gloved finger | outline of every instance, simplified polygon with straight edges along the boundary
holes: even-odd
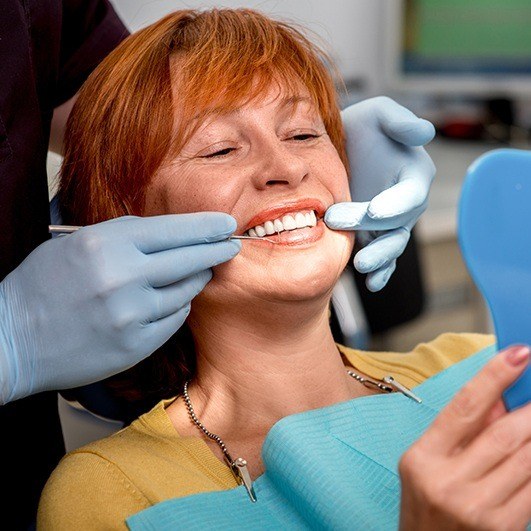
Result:
[[[397,184],[383,191],[372,199],[367,210],[368,216],[376,220],[389,219],[409,213],[413,216],[419,216],[424,211],[426,207],[431,184],[433,178],[433,174],[418,167],[413,166],[404,168],[400,171]]]
[[[115,223],[121,223],[127,220],[140,219],[146,219],[148,218],[143,218],[139,216],[129,215],[125,215],[117,218],[112,218],[98,224],[92,226],[97,227],[107,225]]]
[[[396,268],[396,261],[393,261],[379,269],[367,275],[366,282],[366,286],[370,292],[375,292],[379,291],[385,287],[389,279],[392,275]]]
[[[198,295],[212,278],[212,271],[207,269],[174,284],[160,288],[153,289],[153,301],[147,320],[151,322],[161,319],[177,312],[182,308],[188,305],[194,297]]]
[[[207,243],[187,246],[151,254],[145,270],[146,279],[150,286],[158,288],[176,283],[181,280],[234,258],[241,251],[241,242],[237,240],[226,240],[221,242]]]
[[[325,223],[329,228],[337,230],[358,230],[363,219],[370,219],[367,215],[367,209],[369,205],[369,202],[343,202],[331,205],[325,213],[324,220]]]
[[[336,230],[345,230],[382,231],[395,229],[404,225],[411,220],[411,215],[409,212],[400,216],[389,218],[379,219],[375,219],[368,215],[367,210],[370,203],[366,202],[345,202],[343,203],[337,203],[329,207],[326,212],[324,218],[325,224],[330,228]]]
[[[370,273],[382,268],[391,262],[396,260],[403,252],[410,238],[410,231],[404,228],[400,228],[383,234],[358,251],[354,258],[354,267],[361,273]]]
[[[378,98],[379,104],[376,108],[376,115],[380,126],[387,136],[396,141],[408,146],[421,146],[431,141],[435,135],[435,128],[429,121],[418,117],[413,113],[390,98]]]
[[[147,325],[144,331],[142,338],[144,345],[142,351],[149,355],[165,343],[183,324],[190,313],[191,305],[187,304],[176,312],[153,322]],[[136,363],[141,360],[138,360],[133,363]]]
[[[126,236],[130,238],[141,252],[147,254],[192,245],[218,241],[225,239],[235,231],[237,226],[236,220],[228,214],[220,212],[201,212],[197,213],[128,218],[121,222],[115,219],[113,223],[105,222],[92,226],[101,230],[110,230],[118,236]]]

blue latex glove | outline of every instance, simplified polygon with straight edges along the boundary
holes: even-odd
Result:
[[[163,344],[183,323],[190,311],[190,302],[212,278],[211,267],[234,257],[241,248],[240,242],[226,239],[236,228],[236,221],[227,214],[210,212],[145,218],[125,217],[86,227],[70,235],[58,237],[44,243],[34,250],[21,265],[0,283],[0,402],[5,403],[39,391],[79,386],[102,379],[134,365]]]
[[[378,291],[385,286],[396,267],[396,260],[403,252],[409,240],[411,229],[427,207],[429,190],[435,174],[434,164],[424,148],[420,147],[433,139],[435,130],[431,123],[417,117],[411,112],[387,97],[377,97],[352,105],[341,112],[346,135],[346,145],[350,168],[350,186],[353,203],[337,203],[327,210],[324,220],[329,228],[343,230],[356,230],[358,243],[364,246],[355,256],[354,265],[359,272],[368,273],[366,283],[369,290]]]

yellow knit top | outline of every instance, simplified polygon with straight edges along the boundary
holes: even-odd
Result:
[[[127,529],[124,519],[164,500],[204,492],[235,488],[237,484],[229,468],[219,460],[201,437],[182,437],[176,431],[165,410],[174,399],[162,401],[127,427],[109,437],[95,442],[67,454],[61,461],[47,482],[40,501],[38,517],[38,530],[66,530]],[[380,379],[390,373],[408,387],[414,387],[436,373],[494,343],[494,336],[474,334],[443,334],[431,342],[420,344],[409,353],[365,352],[340,346],[346,364],[373,378]]]

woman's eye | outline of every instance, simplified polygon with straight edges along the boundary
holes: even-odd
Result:
[[[298,141],[304,141],[312,139],[319,138],[321,135],[309,133],[300,133],[302,134],[293,135],[290,139]]]
[[[234,148],[225,148],[208,154],[207,155],[203,155],[202,158],[210,158],[221,157],[227,155],[236,149]]]

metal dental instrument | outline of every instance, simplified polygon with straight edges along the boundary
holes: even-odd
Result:
[[[58,225],[49,225],[49,233],[54,234],[68,234],[76,231],[82,227],[78,226]]]
[[[271,243],[277,243],[269,238],[256,236],[257,237],[252,236],[238,235],[234,236],[232,236],[227,239],[249,239],[254,240],[267,241]]]
[[[49,225],[49,233],[54,234],[69,234],[74,232],[83,227],[79,226],[59,225]],[[239,235],[233,235],[228,238],[229,240],[234,239],[241,239],[239,240],[247,239],[254,240],[267,241],[271,243],[277,243],[272,240],[265,237],[259,237]]]

